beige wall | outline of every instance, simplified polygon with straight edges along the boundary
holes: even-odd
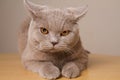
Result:
[[[70,6],[76,7],[80,6],[84,4],[88,4],[89,6],[89,10],[87,15],[81,20],[80,21],[80,33],[83,43],[84,47],[91,51],[91,52],[96,53],[105,54],[109,54],[120,55],[120,0],[30,0],[36,3],[43,4],[54,7],[58,7],[62,8]],[[27,14],[25,13],[28,12],[24,9],[23,2],[22,0],[0,0],[0,53],[12,53],[17,52],[17,30],[20,24]]]

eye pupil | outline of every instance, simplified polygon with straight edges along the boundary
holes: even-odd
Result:
[[[67,33],[67,31],[62,32],[65,33]]]
[[[44,28],[43,31],[44,32],[47,30]]]

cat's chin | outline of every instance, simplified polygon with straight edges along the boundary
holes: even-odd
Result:
[[[42,52],[47,53],[54,53],[64,51],[63,49],[57,49],[53,48],[51,49],[47,49],[41,50]]]
[[[42,50],[42,52],[49,53],[55,53],[61,51],[61,50],[49,49],[51,50]]]
[[[63,50],[59,50],[53,49],[48,51],[50,52],[48,53],[54,53],[62,51]]]

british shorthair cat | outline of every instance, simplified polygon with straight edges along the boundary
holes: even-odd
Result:
[[[87,68],[88,58],[88,53],[83,47],[80,38],[79,31],[79,27],[78,23],[77,23],[82,16],[87,13],[87,6],[84,6],[79,8],[75,8],[57,9],[49,8],[46,6],[37,5],[27,0],[24,0],[24,4],[30,14],[30,17],[25,21],[23,27],[22,25],[19,34],[19,52],[22,53],[22,62],[25,68],[34,72],[38,72],[37,73],[44,78],[49,79],[55,79],[62,75],[63,76],[67,78],[73,78],[78,77],[83,70]]]

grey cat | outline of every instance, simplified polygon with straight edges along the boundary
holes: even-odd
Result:
[[[61,75],[68,78],[74,78],[79,76],[82,70],[86,69],[87,68],[88,58],[88,53],[83,47],[80,39],[79,32],[79,27],[78,23],[77,23],[82,16],[87,12],[87,6],[84,6],[76,9],[76,8],[56,9],[49,8],[46,6],[42,6],[34,4],[33,3],[28,1],[29,0],[24,0],[25,7],[27,8],[30,13],[30,16],[24,23],[21,27],[19,34],[19,52],[22,53],[22,62],[26,69],[30,70],[34,72],[38,72],[41,77],[48,79],[55,79],[59,77]]]

